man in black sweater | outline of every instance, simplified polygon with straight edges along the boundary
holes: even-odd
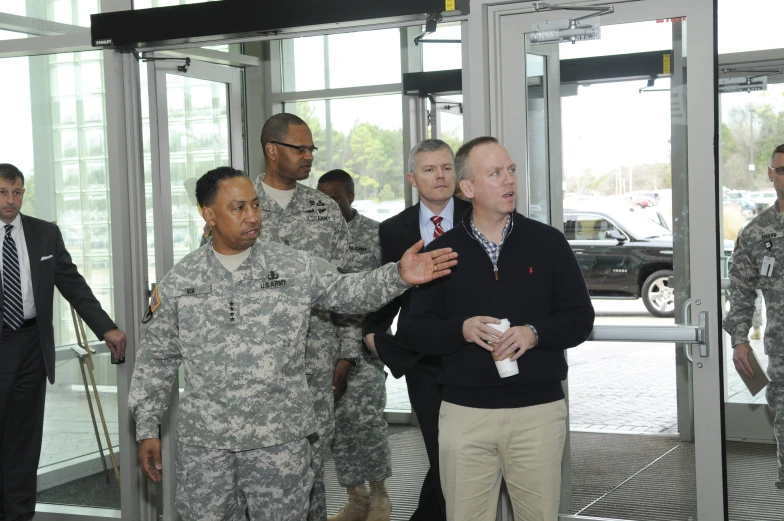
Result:
[[[449,276],[414,290],[406,330],[410,346],[421,353],[443,357],[444,372],[439,381],[444,385],[439,423],[439,452],[441,484],[445,495],[448,521],[475,519],[495,519],[501,478],[505,478],[517,521],[555,521],[558,516],[560,489],[560,467],[566,431],[566,409],[561,382],[568,376],[564,350],[586,341],[593,327],[594,313],[581,270],[562,232],[516,213],[516,168],[505,148],[494,137],[481,137],[465,143],[455,157],[457,178],[463,193],[473,201],[473,207],[455,227],[431,244],[431,248],[451,247],[460,254],[460,264]],[[511,360],[519,373],[502,378],[494,360]],[[506,318],[512,326],[503,333],[491,326],[500,324]]]

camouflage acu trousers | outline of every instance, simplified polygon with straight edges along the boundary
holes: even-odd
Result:
[[[778,483],[784,483],[784,356],[769,356],[768,367],[767,373],[771,381],[767,387],[766,394],[767,401],[770,408],[774,414],[774,433],[777,443],[778,471]]]
[[[383,364],[379,359],[365,358],[349,371],[346,391],[335,398],[335,434],[332,446],[332,450],[339,482],[342,487],[346,488],[369,481],[383,481],[391,475],[391,456],[388,439],[387,424],[383,416],[386,403],[385,373]]]
[[[270,447],[238,452],[194,446],[178,443],[176,463],[176,507],[184,521],[299,521],[306,520],[308,505],[308,494],[313,484],[313,474],[311,468],[311,449],[307,439]]]
[[[326,493],[324,481],[324,462],[334,435],[335,420],[334,415],[334,401],[331,388],[332,384],[333,373],[307,374],[308,384],[313,398],[315,411],[318,424],[318,432],[308,437],[311,445],[312,455],[312,461],[311,465],[314,475],[313,487],[310,493],[310,504],[307,517],[307,521],[326,521],[327,516],[326,505]]]

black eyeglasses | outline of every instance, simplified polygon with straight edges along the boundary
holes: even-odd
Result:
[[[270,143],[287,147],[296,150],[300,155],[304,155],[308,151],[311,155],[315,155],[318,150],[318,148],[314,146],[309,147],[302,145],[299,146],[276,141],[270,141]]]
[[[781,166],[777,167],[771,167],[772,170],[778,175],[784,175],[784,166]]]

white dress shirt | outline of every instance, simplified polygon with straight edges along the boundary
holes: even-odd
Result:
[[[36,312],[31,275],[30,263],[24,235],[22,225],[21,215],[18,215],[12,223],[11,236],[16,244],[18,257],[20,264],[21,288],[24,313],[25,320],[36,317]],[[0,275],[2,272],[2,261],[1,254],[6,234],[5,223],[0,222]]]
[[[434,239],[435,225],[430,218],[436,215],[420,201],[419,225],[421,236],[424,239],[426,247]],[[454,226],[454,198],[450,198],[448,203],[439,215],[443,219],[440,224],[444,232],[449,231]]]

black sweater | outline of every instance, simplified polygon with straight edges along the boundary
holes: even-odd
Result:
[[[429,245],[428,249],[450,247],[459,254],[458,263],[450,275],[414,289],[406,332],[411,348],[424,354],[443,356],[444,372],[439,380],[444,386],[443,400],[458,405],[481,408],[516,408],[552,402],[564,398],[561,382],[568,376],[564,350],[579,345],[587,339],[593,327],[594,313],[586,285],[574,253],[562,233],[552,227],[527,218],[515,212],[513,227],[504,242],[498,260],[498,281],[490,257],[470,231],[471,212],[467,212],[460,224]],[[538,332],[539,344],[518,359],[520,374],[502,379],[498,374],[491,353],[463,338],[462,323],[475,315],[509,319],[511,326],[532,325]]]

